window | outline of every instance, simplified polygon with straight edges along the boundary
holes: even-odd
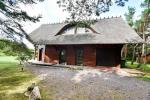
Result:
[[[60,49],[59,52],[59,63],[62,64],[66,64],[66,49]]]
[[[93,33],[91,29],[87,28],[83,28],[79,27],[77,29],[77,34],[82,34]],[[67,29],[61,34],[66,35],[75,34],[75,27],[72,27]]]
[[[76,51],[76,65],[83,65],[83,48],[77,48]]]

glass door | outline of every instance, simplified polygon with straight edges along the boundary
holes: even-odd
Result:
[[[60,49],[59,56],[59,63],[62,64],[66,64],[66,49]]]
[[[83,65],[83,48],[77,48],[76,51],[76,65]]]

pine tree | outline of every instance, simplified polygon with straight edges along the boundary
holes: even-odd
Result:
[[[28,35],[25,30],[24,31],[22,24],[20,23],[24,22],[29,21],[36,23],[34,22],[40,21],[38,20],[42,17],[40,16],[29,16],[26,11],[24,11],[17,5],[22,4],[26,4],[24,5],[32,4],[36,4],[34,3],[39,2],[43,0],[0,0],[0,32],[3,33],[6,37],[11,39],[12,40],[17,41],[17,39],[18,37],[23,38],[25,38],[29,40],[30,41],[31,41],[30,37]]]

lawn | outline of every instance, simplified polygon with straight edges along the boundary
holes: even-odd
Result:
[[[137,78],[141,79],[145,81],[149,81],[150,83],[150,64],[141,64],[139,68],[138,66],[139,64],[135,62],[134,62],[132,65],[130,61],[127,61],[126,63],[126,67],[129,68],[133,69],[137,69],[145,73],[146,74]]]
[[[0,100],[28,100],[28,97],[24,96],[24,92],[27,88],[29,86],[34,82],[36,82],[40,89],[41,95],[43,99],[44,100],[52,100],[51,95],[52,97],[52,93],[50,96],[51,91],[47,91],[47,87],[45,87],[45,83],[39,81],[39,79],[34,76],[33,77],[33,73],[32,75],[28,70],[24,69],[24,71],[21,71],[21,65],[19,65],[19,63],[16,59],[16,57],[10,56],[0,56]],[[48,96],[47,94],[48,92]]]
[[[21,71],[21,66],[19,65],[18,64],[16,59],[15,61],[16,57],[9,56],[11,57],[5,56],[0,56],[0,100],[27,100],[28,98],[24,96],[23,92],[24,92],[29,85],[31,85],[32,81],[35,81],[36,80],[33,75],[30,74],[27,70]]]
[[[0,56],[0,63],[17,63],[19,61],[17,61],[15,56]]]

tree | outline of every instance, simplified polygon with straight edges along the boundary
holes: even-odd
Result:
[[[132,10],[135,11],[131,8],[129,9],[131,13],[126,14],[125,17],[126,15],[126,20],[128,21],[129,25],[133,27],[139,35],[143,38],[144,42],[144,44],[143,42],[141,46],[141,44],[137,46],[137,44],[134,48],[133,46],[134,49],[133,50],[134,52],[136,48],[140,54],[140,56],[139,55],[138,53],[138,57],[140,57],[141,57],[140,62],[140,63],[144,63],[144,64],[146,63],[146,59],[145,56],[146,58],[147,46],[148,48],[147,43],[148,36],[150,35],[150,29],[149,31],[150,25],[150,14],[149,16],[150,12],[150,7],[149,9],[150,5],[150,0],[144,0],[144,1],[141,5],[142,8],[143,6],[144,10],[141,15],[141,18],[139,20],[133,21],[133,17],[132,14],[133,16]],[[133,64],[133,60],[135,56],[135,53],[133,53],[132,62]]]
[[[102,13],[108,12],[113,3],[112,0],[57,0],[57,4],[64,10],[62,11],[65,11],[69,13],[69,17],[65,20],[68,22],[69,22],[75,26],[74,34],[75,33],[77,32],[77,28],[80,27],[85,27],[89,26],[95,22],[95,21],[90,19],[94,16],[98,16]],[[124,6],[126,1],[129,1],[127,0],[116,0],[115,3],[116,4],[119,6]]]
[[[131,7],[128,7],[128,12],[124,14],[127,21],[130,26],[133,27],[134,25],[133,17],[134,17],[135,12],[135,8]]]
[[[33,51],[27,48],[25,44],[16,42],[14,41],[9,40],[5,39],[0,39],[0,43],[1,53],[2,51],[5,55],[10,56],[17,56],[17,58],[20,62],[20,64],[23,62],[28,60],[32,58],[33,52]]]
[[[89,20],[90,18],[94,16],[98,16],[102,13],[108,12],[113,3],[112,0],[58,0],[57,2],[59,6],[60,7],[64,10],[62,11],[67,11],[70,15],[67,19],[67,21],[74,21],[78,22],[78,21],[80,22],[84,20],[85,22],[85,20]],[[129,1],[127,0],[116,0],[115,3],[116,4],[119,6],[124,6],[126,1]]]
[[[0,32],[3,32],[7,38],[12,39],[10,40],[18,41],[17,39],[18,37],[23,38],[25,38],[29,40],[30,41],[31,41],[30,37],[28,35],[25,30],[24,31],[22,24],[20,23],[28,21],[35,22],[39,21],[39,18],[41,18],[41,16],[32,16],[32,17],[27,14],[27,12],[23,11],[19,6],[19,4],[26,4],[24,5],[30,4],[34,4],[38,1],[44,1],[42,0],[0,0]]]
[[[132,45],[131,44],[126,44],[126,45],[125,44],[122,50],[123,50],[123,54],[122,55],[124,54],[124,57],[123,58],[126,60],[127,54],[128,52],[129,51],[129,54],[131,54],[130,52],[132,52],[132,57],[130,57],[132,60],[131,61],[132,65],[134,61],[134,58],[135,58],[136,48],[138,46],[138,44]],[[135,8],[134,7],[128,7],[128,12],[124,14],[125,17],[129,25],[133,28],[135,28],[135,25],[136,23],[134,22],[133,18],[135,13]],[[131,49],[132,48],[132,50],[130,51],[128,49]],[[128,55],[131,56],[131,55]],[[130,47],[128,48],[128,47]]]
[[[150,34],[149,31],[150,33],[149,27],[150,29],[150,14],[149,16],[150,12],[150,0],[144,0],[144,1],[141,5],[141,7],[145,8],[143,12],[142,13],[142,14],[140,22],[140,32],[142,33],[142,37],[144,41],[144,42],[142,46],[142,55],[141,55],[143,58],[143,62],[145,65],[146,61],[146,57],[145,59],[146,55],[147,49],[147,39]],[[146,53],[145,51],[146,49]]]

